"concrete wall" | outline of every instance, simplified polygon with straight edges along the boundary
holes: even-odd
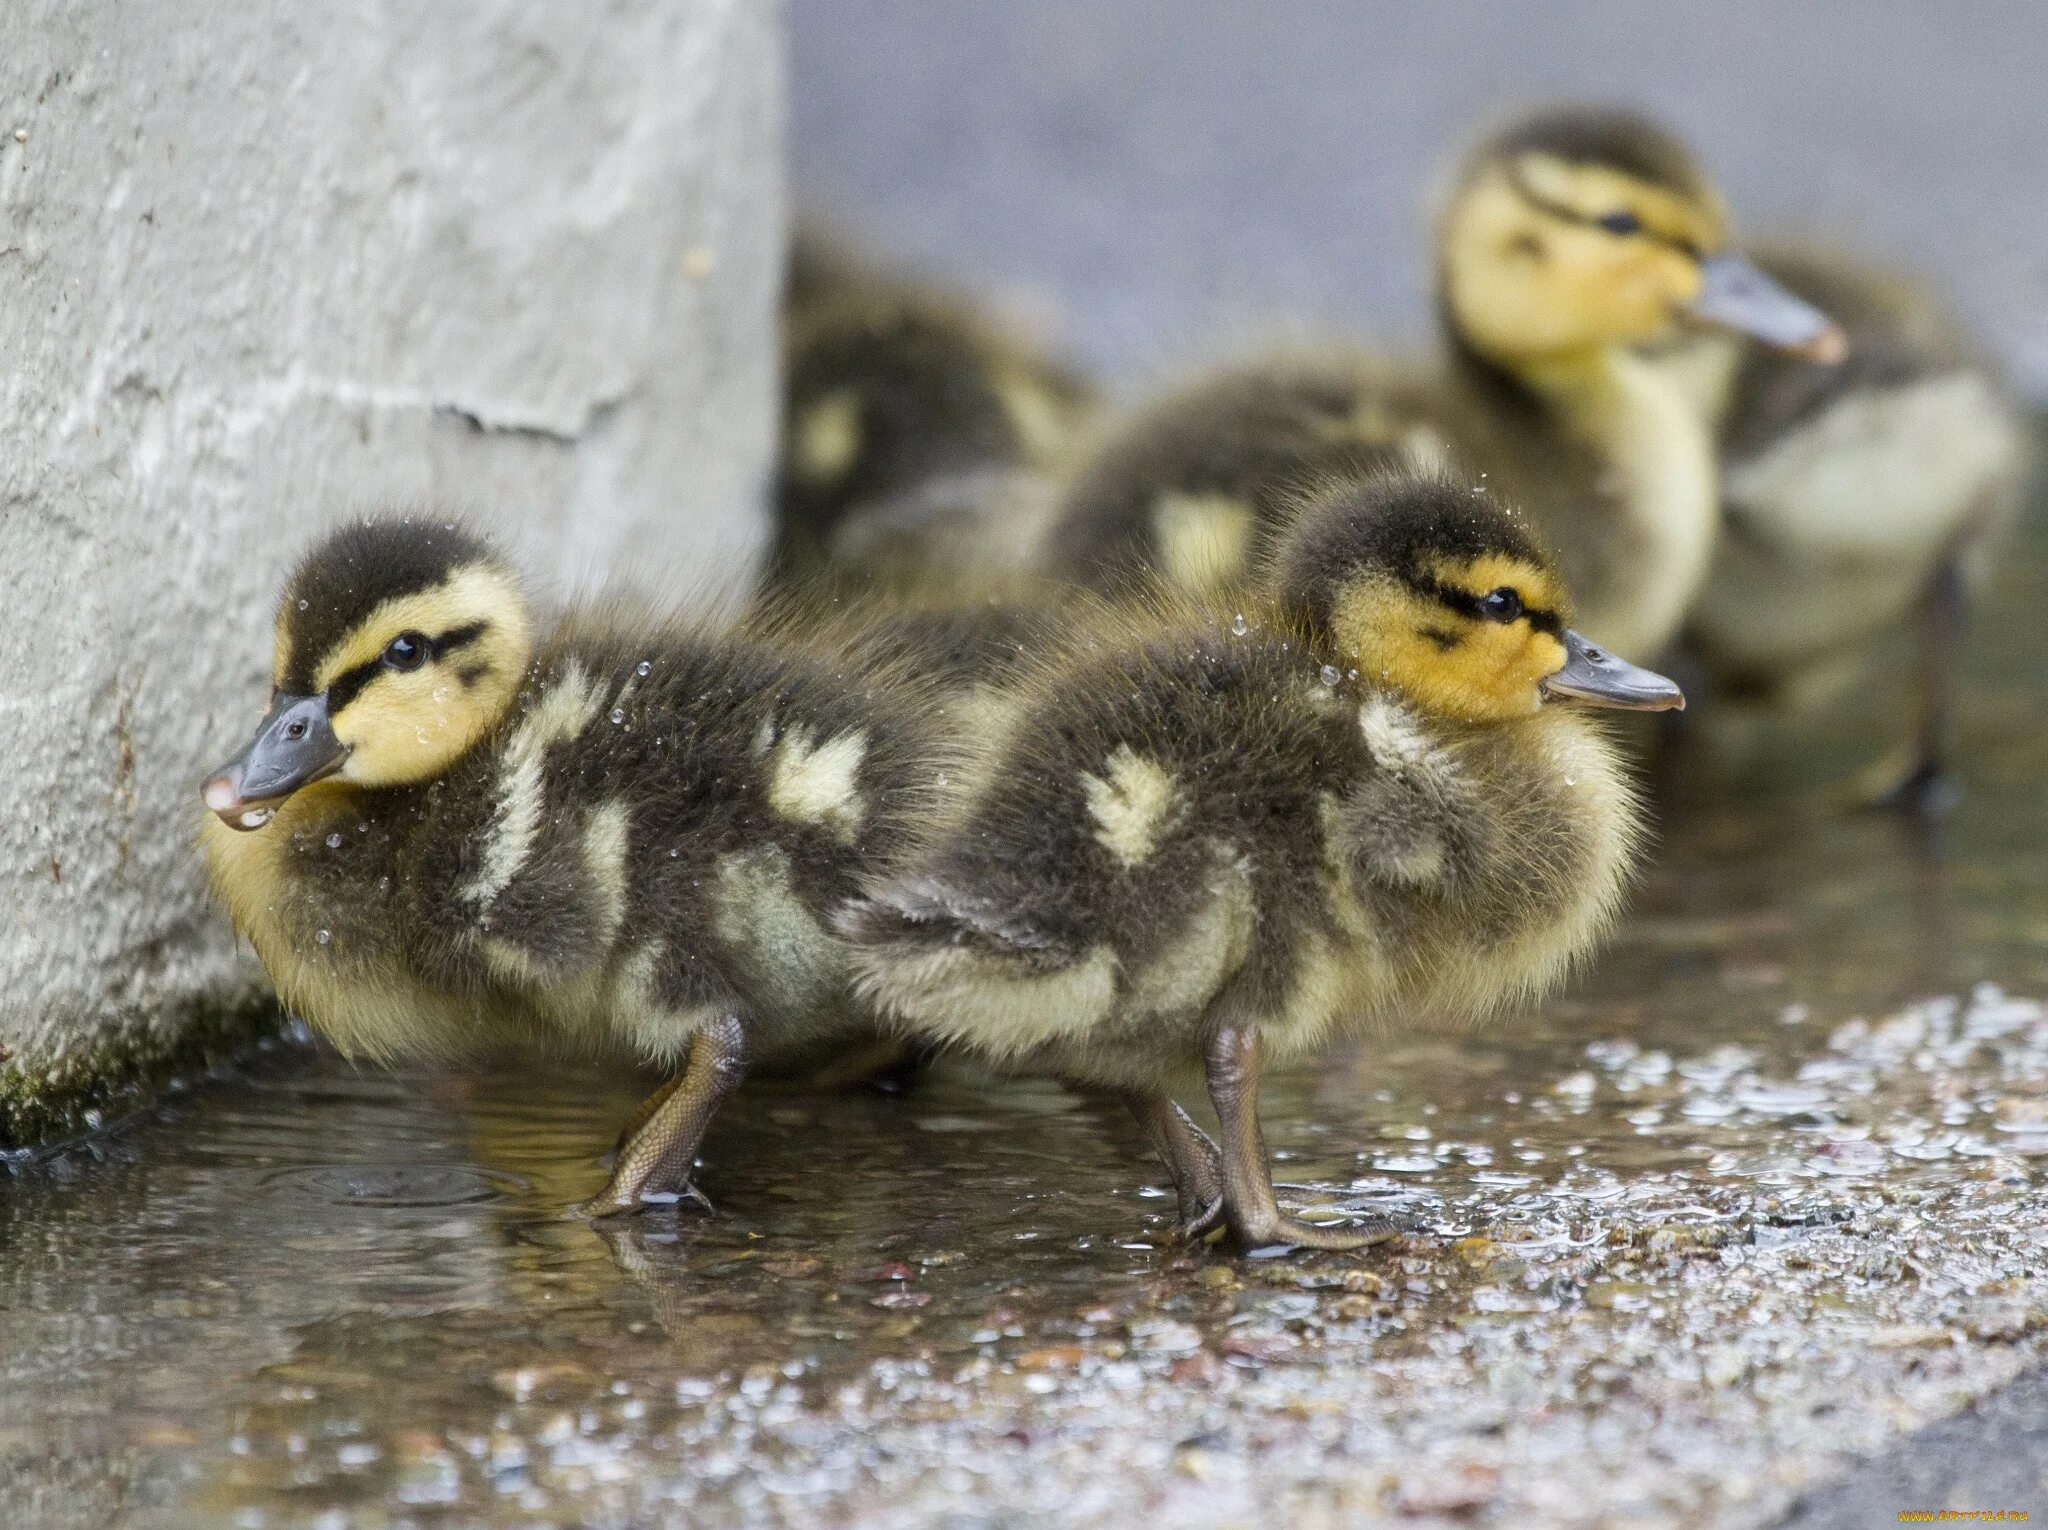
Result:
[[[2032,390],[2048,397],[2048,95],[2048,7],[2014,0],[1717,0],[1709,6],[1614,0],[1023,0],[998,6],[943,0],[792,0],[793,150],[798,190],[835,208],[887,250],[1009,289],[1050,315],[1076,353],[1130,386],[1271,326],[1332,321],[1380,336],[1420,336],[1428,321],[1422,215],[1444,155],[1484,116],[1509,103],[1569,96],[1637,102],[1672,121],[1714,169],[1742,223],[1849,237],[1938,274]]]
[[[0,1136],[47,1125],[29,1103],[164,1059],[204,1020],[255,992],[252,964],[231,951],[224,921],[205,905],[192,839],[197,785],[261,707],[275,587],[297,548],[332,518],[393,501],[457,506],[504,533],[529,562],[574,583],[626,556],[639,568],[701,569],[751,552],[772,440],[774,303],[782,231],[780,7],[772,0],[610,0],[606,3],[178,5],[169,0],[9,0],[0,18],[0,679]]]

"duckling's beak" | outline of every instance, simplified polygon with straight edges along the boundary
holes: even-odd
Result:
[[[278,804],[296,790],[339,769],[348,752],[333,732],[325,696],[278,695],[246,749],[207,781],[202,790],[204,803],[230,827],[241,831],[261,828],[274,814]]]
[[[1562,639],[1568,655],[1564,667],[1544,680],[1541,688],[1545,700],[1608,708],[1651,711],[1683,709],[1686,701],[1678,685],[1665,676],[1628,663],[1598,647],[1576,631],[1566,630]]]
[[[1845,334],[1827,315],[1788,290],[1740,254],[1726,251],[1704,256],[1700,263],[1702,286],[1686,311],[1696,320],[1733,330],[1821,365],[1833,365],[1846,358],[1848,347]]]

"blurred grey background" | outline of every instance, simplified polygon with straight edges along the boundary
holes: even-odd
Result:
[[[1725,0],[1699,7],[1612,0],[1267,0],[1034,0],[962,5],[949,0],[792,0],[794,149],[798,206],[831,210],[882,250],[996,289],[1083,360],[1128,386],[1266,334],[1335,325],[1392,340],[1427,333],[1425,219],[1446,155],[1502,106],[1566,95],[1638,103],[1690,139],[1725,189],[1741,228],[1839,237],[1938,275],[2035,396],[2048,394],[2048,7],[2009,0]]]

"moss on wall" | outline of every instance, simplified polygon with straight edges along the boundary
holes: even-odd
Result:
[[[9,1058],[0,1061],[0,1151],[44,1145],[83,1134],[142,1107],[173,1080],[196,1076],[242,1055],[263,1038],[280,1030],[286,1019],[274,1000],[264,999],[237,1007],[195,1009],[176,1026],[154,1027],[142,1036],[125,1032],[119,1041],[75,1051],[54,1067],[30,1071]]]

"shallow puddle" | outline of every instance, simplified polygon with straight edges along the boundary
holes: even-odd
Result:
[[[1121,1114],[1046,1085],[934,1076],[901,1099],[753,1086],[713,1130],[704,1181],[719,1216],[664,1213],[597,1230],[563,1216],[648,1080],[558,1066],[453,1074],[359,1070],[293,1042],[85,1147],[14,1164],[0,1206],[0,1525],[909,1524],[1360,1522],[1768,1523],[1806,1486],[2034,1363],[2048,1329],[2048,885],[2041,643],[2002,652],[1992,618],[1971,719],[1970,796],[1933,851],[1891,824],[1804,806],[1691,812],[1675,825],[1622,936],[1584,982],[1539,1012],[1473,1035],[1387,1035],[1269,1086],[1265,1108],[1285,1198],[1327,1213],[1399,1211],[1416,1231],[1363,1255],[1242,1258],[1174,1243],[1164,1177]],[[2014,576],[2003,610],[2039,610],[2039,558]]]

